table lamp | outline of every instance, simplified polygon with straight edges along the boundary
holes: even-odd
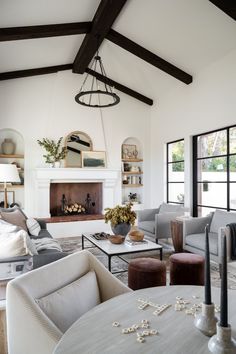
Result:
[[[20,179],[16,164],[0,164],[0,182],[3,182],[4,184],[4,208],[6,208],[8,207],[7,194],[7,183],[16,182],[20,182]]]

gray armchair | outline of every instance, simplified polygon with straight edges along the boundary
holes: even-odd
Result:
[[[226,227],[227,224],[236,222],[236,213],[228,212],[220,210],[216,210],[215,212],[210,214],[205,217],[199,217],[187,220],[184,221],[183,228],[183,249],[190,252],[202,255],[206,254],[205,253],[205,228],[208,223],[210,228],[209,237],[209,242],[210,254],[211,260],[221,264],[221,239],[223,234],[225,233],[227,238],[227,258],[229,262],[231,259],[231,236],[229,227]]]
[[[138,228],[144,232],[148,236],[154,239],[158,244],[158,239],[171,238],[171,229],[170,222],[178,216],[183,215],[186,209],[181,205],[177,205],[162,203],[159,208],[151,209],[146,209],[138,212]]]

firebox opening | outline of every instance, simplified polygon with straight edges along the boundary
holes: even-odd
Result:
[[[60,216],[83,215],[102,214],[103,203],[102,200],[102,183],[96,182],[92,183],[50,183],[50,212],[51,216]]]

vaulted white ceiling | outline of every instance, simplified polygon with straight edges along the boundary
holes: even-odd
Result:
[[[207,0],[128,0],[112,28],[137,43],[190,74],[194,80],[203,69],[236,48],[236,22]],[[0,27],[11,27],[76,22],[91,21],[100,2],[99,0],[0,0],[1,7],[0,16]],[[85,35],[74,35],[70,36],[0,42],[0,72],[19,70],[71,63],[72,64]],[[100,50],[107,73],[107,76],[151,98],[156,99],[176,84],[176,79],[140,59],[105,39]]]

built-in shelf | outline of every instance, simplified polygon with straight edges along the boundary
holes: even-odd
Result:
[[[122,162],[143,162],[143,159],[140,159],[136,158],[138,159],[133,158],[135,159],[129,158],[131,159],[122,159]]]
[[[24,155],[20,154],[7,155],[5,154],[0,154],[0,158],[14,158],[12,159],[16,158],[19,159],[23,159],[24,157]]]
[[[136,187],[134,188],[138,187],[142,187],[144,185],[142,184],[122,184],[123,187],[127,187],[131,188],[129,187],[133,188]]]
[[[133,172],[129,171],[127,172],[122,172],[122,175],[139,175],[144,173],[141,171],[137,172]]]

